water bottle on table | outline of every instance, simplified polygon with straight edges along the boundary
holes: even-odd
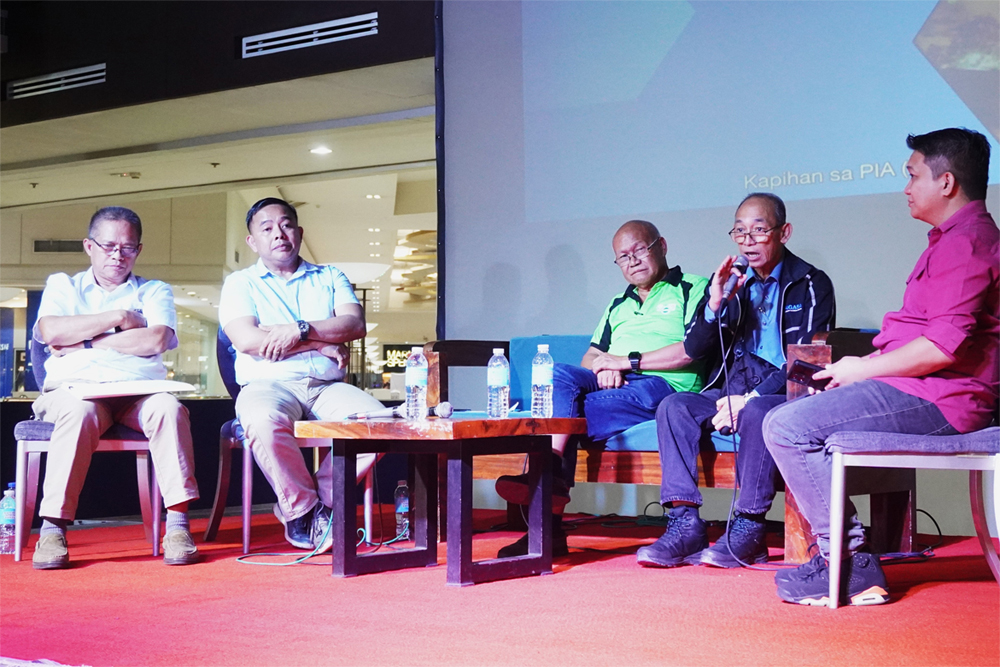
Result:
[[[494,348],[493,355],[488,364],[487,373],[488,390],[487,417],[491,419],[504,419],[508,417],[510,380],[509,373],[509,364],[501,348]]]
[[[428,415],[427,399],[428,367],[427,358],[423,355],[421,346],[413,346],[405,364],[405,378],[406,406],[405,412],[407,421],[426,420]]]
[[[0,554],[13,554],[15,550],[15,532],[16,512],[15,483],[8,483],[8,489],[4,491],[3,498],[0,502]]]
[[[553,393],[553,360],[549,353],[549,344],[539,344],[537,352],[532,362],[531,385],[531,416],[537,418],[551,418],[553,413],[552,397]]]
[[[396,535],[399,540],[408,540],[410,535],[408,522],[409,514],[409,497],[408,488],[406,480],[399,480],[394,493],[396,525]]]

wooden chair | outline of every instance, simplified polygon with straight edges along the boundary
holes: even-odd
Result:
[[[830,537],[830,563],[839,563],[842,557],[843,531],[836,528],[844,523],[845,473],[846,467],[928,469],[954,469],[970,471],[970,496],[975,529],[993,576],[1000,583],[1000,564],[987,523],[983,495],[983,470],[994,470],[993,493],[994,516],[1000,523],[1000,479],[996,476],[1000,466],[1000,427],[992,427],[973,433],[949,436],[927,436],[874,432],[845,432],[832,435],[826,442],[832,452],[833,473],[831,482]],[[832,609],[838,607],[841,572],[839,567],[830,567],[828,606]]]
[[[41,455],[48,452],[54,423],[34,419],[17,423],[14,430],[17,442],[16,467],[16,501],[18,510],[15,519],[15,561],[20,561],[29,536],[36,503]],[[100,438],[96,452],[131,451],[136,452],[136,468],[141,511],[147,540],[152,541],[152,551],[154,558],[160,555],[162,500],[149,455],[149,444],[145,434],[115,423]],[[30,346],[33,373],[38,387],[44,387],[45,375],[44,364],[49,355],[45,344],[32,339]]]
[[[244,554],[249,554],[252,510],[253,476],[253,455],[237,418],[224,423],[220,431],[219,463],[216,492],[208,524],[204,536],[204,541],[214,541],[224,514],[232,471],[232,449],[243,449],[242,472],[242,541]],[[241,387],[236,381],[234,368],[236,351],[228,337],[220,326],[217,339],[217,356],[220,373],[227,390],[235,402]],[[372,531],[373,483],[374,466],[365,478],[364,502],[366,539],[370,539]],[[318,464],[320,450],[331,447],[329,439],[300,439],[299,448],[315,448],[314,467]]]

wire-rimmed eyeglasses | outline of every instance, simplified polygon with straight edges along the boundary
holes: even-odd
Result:
[[[621,268],[631,265],[633,260],[639,261],[645,259],[649,254],[652,247],[657,244],[661,237],[657,237],[654,241],[647,246],[638,249],[631,253],[626,252],[619,256],[613,262]]]
[[[109,244],[104,244],[91,237],[88,239],[103,251],[106,255],[111,256],[117,251],[119,252],[122,257],[129,258],[135,257],[139,251],[139,246],[117,244],[107,243]]]

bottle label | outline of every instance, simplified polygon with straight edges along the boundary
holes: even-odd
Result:
[[[404,497],[396,501],[396,513],[408,513],[409,511],[408,498]]]
[[[550,365],[532,365],[532,385],[551,385],[553,382],[553,367]]]
[[[426,387],[428,383],[428,369],[425,367],[407,367],[405,370],[405,384],[408,386],[422,386]]]
[[[509,369],[502,367],[492,367],[488,369],[487,378],[488,386],[509,386]]]

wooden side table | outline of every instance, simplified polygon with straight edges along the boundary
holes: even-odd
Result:
[[[307,421],[295,422],[296,438],[332,438],[333,476],[333,574],[340,577],[436,564],[437,504],[438,492],[437,457],[446,458],[447,484],[447,584],[460,586],[501,579],[551,573],[551,499],[552,477],[551,434],[578,434],[586,432],[586,419],[441,419],[431,418],[423,422],[383,419],[331,422]],[[526,453],[529,459],[529,484],[533,490],[528,516],[529,552],[524,556],[472,562],[472,460],[475,455]],[[357,554],[356,542],[356,458],[359,453],[405,453],[415,456],[415,476],[411,502],[414,549]]]

